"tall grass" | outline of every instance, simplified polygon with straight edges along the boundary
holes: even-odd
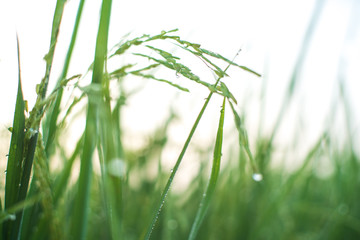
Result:
[[[22,90],[20,68],[20,44],[18,43],[19,72],[17,97],[7,166],[4,205],[0,201],[0,239],[270,239],[359,239],[360,233],[359,182],[359,159],[355,153],[350,131],[348,141],[350,149],[335,147],[332,129],[326,129],[304,158],[300,167],[291,172],[270,166],[274,149],[273,138],[277,132],[296,86],[297,72],[301,70],[301,64],[296,65],[281,112],[270,136],[259,135],[255,145],[251,148],[243,117],[236,110],[237,100],[225,83],[228,67],[237,68],[260,77],[260,74],[223,56],[177,36],[177,29],[123,40],[110,51],[107,46],[111,12],[111,0],[102,1],[93,65],[88,69],[92,76],[90,85],[83,84],[87,74],[68,76],[68,71],[85,1],[80,1],[71,39],[61,75],[53,90],[47,94],[47,89],[65,2],[58,0],[55,10],[49,52],[45,57],[46,65],[45,74],[37,89],[38,98],[28,118]],[[138,78],[163,83],[172,91],[189,92],[184,86],[159,76],[160,71],[168,71],[207,90],[208,94],[181,149],[170,173],[162,166],[161,157],[168,144],[169,128],[174,121],[176,113],[171,112],[163,125],[148,137],[148,142],[136,150],[126,147],[121,119],[126,118],[122,107],[131,96],[124,86],[128,79]],[[200,167],[192,181],[185,190],[170,191],[189,147],[204,114],[216,94],[223,98],[213,149],[212,160],[207,153],[198,152]],[[214,81],[204,81],[174,53],[158,46],[171,43],[176,49],[202,61],[215,77]],[[67,124],[71,126],[74,115],[81,113],[81,107],[86,107],[85,126],[75,146],[71,149],[65,149],[63,139],[66,134]],[[235,142],[228,142],[224,128],[225,119],[229,113],[234,120],[234,128],[238,137]],[[334,172],[326,177],[319,176],[318,169],[324,158]],[[350,113],[343,85],[341,94],[348,118]],[[157,174],[156,178],[149,178],[147,173],[157,165]],[[110,69],[110,63],[117,63],[120,58],[126,63]],[[63,92],[65,88],[72,88],[72,95],[64,97]],[[227,152],[222,148],[225,143],[236,146]],[[50,167],[60,162],[62,167],[56,170]],[[97,162],[100,167],[98,174],[92,165]],[[299,62],[303,61],[306,50],[304,46]],[[311,36],[313,24],[305,37]],[[206,170],[212,162],[210,173]],[[227,104],[232,110],[225,110]],[[135,62],[125,61],[136,58]]]

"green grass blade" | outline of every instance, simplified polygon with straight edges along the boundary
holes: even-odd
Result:
[[[44,130],[45,134],[44,135],[45,149],[47,154],[49,155],[49,149],[53,141],[57,127],[56,128],[58,116],[60,111],[60,105],[62,97],[63,90],[64,89],[60,87],[57,94],[56,99],[51,109],[48,113],[48,117],[45,121],[48,125]],[[79,4],[73,31],[72,35],[67,54],[65,60],[62,72],[60,76],[58,81],[57,86],[60,86],[61,81],[66,78],[67,73],[71,58],[76,39],[79,25],[85,0],[81,0]]]
[[[0,223],[2,227],[2,223],[8,220],[14,221],[16,218],[16,213],[23,211],[23,209],[25,209],[35,204],[40,201],[43,196],[42,194],[38,194],[27,198],[26,200],[18,202],[5,211],[1,211],[0,214]],[[1,236],[0,239],[2,239]]]
[[[144,239],[149,240],[151,236],[153,230],[158,219],[160,213],[165,202],[166,197],[169,191],[174,178],[180,165],[182,160],[194,134],[197,127],[202,117],[213,94],[213,92],[210,92],[209,96],[207,97],[205,102],[202,108],[195,121],[186,141],[178,158],[172,170],[166,185],[164,189],[159,202],[156,209],[152,219],[152,221],[148,229]]]
[[[20,55],[20,51],[19,42],[17,38],[18,71],[18,87],[12,131],[12,133],[8,161],[6,173],[5,196],[5,205],[4,207],[5,211],[13,206],[19,202],[19,195],[21,180],[23,157],[24,150],[25,126],[25,113],[24,115],[25,108],[22,90],[21,78]],[[5,223],[3,230],[2,236],[6,239],[16,239],[19,226],[20,221],[10,221]],[[20,215],[16,216],[20,218]]]
[[[104,166],[102,166],[103,170],[103,184],[105,192],[106,206],[108,221],[110,224],[110,228],[113,239],[120,239],[122,235],[122,182],[124,174],[123,163],[124,156],[116,150],[121,147],[115,144],[121,144],[121,142],[115,140],[114,128],[116,123],[113,122],[110,107],[110,102],[107,103],[103,104],[101,109],[99,122],[100,132],[100,144],[102,151],[98,151],[104,155],[100,157]]]
[[[260,174],[258,166],[251,152],[248,140],[248,137],[247,132],[242,122],[240,117],[236,111],[231,101],[229,101],[234,117],[235,125],[239,134],[239,143],[241,147],[243,147],[250,161],[250,164],[252,168],[253,172],[253,178],[257,181],[262,180],[262,175]]]
[[[199,207],[188,239],[191,240],[195,239],[202,222],[205,216],[211,200],[215,189],[220,170],[220,165],[222,153],[223,133],[224,120],[225,112],[225,103],[226,98],[224,96],[220,117],[217,133],[214,151],[213,158],[213,163],[212,167],[211,174],[206,190],[204,193]]]
[[[165,202],[166,197],[170,189],[171,185],[179,167],[190,142],[201,119],[214,92],[215,91],[210,91],[210,92],[205,102],[192,127],[187,139],[177,160],[172,170],[168,180],[162,193],[161,197],[154,214],[151,223],[148,228],[145,236],[144,239],[149,240],[151,236],[153,230],[155,226],[158,219],[160,213]],[[219,83],[221,79],[221,77],[219,77],[213,86],[213,88],[217,88],[216,87]],[[225,69],[223,72],[227,71],[231,65],[230,63]],[[236,54],[235,58],[238,55]]]
[[[27,197],[29,183],[33,162],[35,150],[36,148],[40,123],[44,113],[44,102],[47,90],[54,54],[55,49],[59,32],[61,21],[63,14],[65,1],[61,0],[58,0],[56,4],[52,25],[52,28],[49,51],[44,58],[46,64],[45,75],[40,84],[37,85],[37,99],[34,107],[30,113],[30,116],[27,122],[26,127],[27,131],[25,137],[25,153],[24,158],[23,171],[19,193],[19,200],[23,200]],[[33,226],[35,225],[31,218],[27,218],[30,222],[21,223],[23,227]],[[20,222],[22,218],[23,213],[22,210],[16,220],[19,227],[20,227]],[[16,236],[22,231],[18,229],[16,233]],[[35,192],[29,194],[36,194],[36,190]],[[35,181],[36,177],[31,180]]]
[[[92,95],[89,95],[88,112],[87,112],[84,142],[84,147],[81,159],[80,173],[78,183],[78,190],[75,201],[74,214],[73,212],[71,230],[72,239],[85,239],[86,234],[87,218],[89,207],[89,195],[91,183],[92,169],[92,158],[96,143],[97,123],[98,111],[96,101],[97,99],[91,99]],[[96,44],[92,82],[93,85],[102,84],[104,65],[107,53],[107,45],[111,11],[111,0],[103,0],[101,10],[99,27]]]
[[[78,157],[81,153],[81,152],[83,145],[84,134],[83,134],[77,143],[75,148],[72,154],[65,164],[64,168],[61,172],[59,176],[55,179],[53,190],[54,200],[54,204],[56,205],[65,191],[68,183],[71,176],[71,172],[73,164],[77,156]]]

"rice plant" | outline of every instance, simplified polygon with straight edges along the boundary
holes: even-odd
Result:
[[[348,139],[350,148],[334,148],[331,128],[325,129],[323,134],[309,151],[299,168],[291,172],[271,167],[274,145],[273,141],[293,93],[299,68],[295,69],[283,107],[270,136],[261,135],[251,147],[243,114],[238,114],[236,97],[226,85],[227,71],[232,67],[261,78],[260,73],[234,62],[238,52],[232,60],[180,37],[177,29],[162,31],[156,35],[146,34],[136,37],[126,37],[112,48],[108,47],[109,30],[112,1],[102,0],[94,58],[88,72],[67,76],[85,1],[80,0],[71,39],[61,73],[54,88],[48,93],[48,87],[65,2],[58,0],[55,8],[49,50],[45,57],[46,65],[44,77],[36,87],[37,101],[29,113],[22,91],[21,70],[21,46],[18,40],[18,86],[13,125],[9,128],[11,137],[6,173],[5,196],[0,202],[0,239],[207,239],[359,239],[360,233],[359,182],[359,160],[355,152],[350,133]],[[134,78],[166,85],[169,90],[185,94],[192,91],[186,84],[163,77],[160,72],[168,72],[190,83],[195,87],[205,89],[208,93],[181,148],[177,149],[178,155],[169,173],[162,165],[161,157],[168,143],[171,124],[175,121],[177,113],[170,110],[164,124],[147,137],[145,143],[136,149],[128,148],[122,120],[127,117],[123,109],[129,99],[138,93],[125,87],[132,84]],[[217,128],[210,151],[196,151],[200,165],[195,177],[185,190],[170,191],[191,143],[195,145],[192,139],[215,95],[222,99]],[[64,140],[77,115],[81,115],[83,108],[86,113],[80,118],[84,126],[77,134],[76,144],[69,148]],[[179,53],[185,53],[197,60],[214,75],[213,79],[203,79],[197,74],[192,65],[181,58]],[[225,120],[228,116],[234,119],[233,126],[237,137],[233,143],[226,137]],[[317,170],[324,157],[335,171],[325,178],[318,175]],[[341,86],[342,100],[349,116],[345,90]],[[226,143],[234,147],[225,154],[223,147]],[[151,178],[147,175],[155,166],[156,178]],[[166,49],[165,44],[170,44],[174,50]],[[89,74],[91,81],[86,83]]]

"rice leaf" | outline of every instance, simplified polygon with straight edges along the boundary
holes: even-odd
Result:
[[[45,98],[50,77],[54,54],[64,9],[65,1],[57,0],[53,18],[49,51],[44,58],[46,62],[46,66],[44,78],[41,81],[37,86],[37,99],[35,104],[30,113],[29,119],[26,121],[25,148],[23,168],[23,172],[21,178],[19,193],[19,201],[23,200],[28,196],[32,196],[37,194],[37,188],[35,187],[28,190],[29,183],[31,174],[35,151],[37,144],[40,123],[44,114],[44,106],[47,102]],[[27,227],[31,232],[36,225],[38,216],[40,215],[38,211],[33,215],[23,218],[23,211],[20,211],[17,215],[15,222],[17,226],[16,232],[14,236],[16,240],[20,236],[24,236],[23,230]],[[36,180],[36,176],[31,179],[34,183]]]
[[[216,185],[220,170],[220,166],[222,153],[223,133],[224,120],[225,112],[225,106],[226,98],[224,97],[223,101],[217,133],[214,151],[213,156],[213,163],[210,178],[208,184],[204,193],[199,207],[188,239],[191,240],[195,239],[202,222],[205,216],[211,201]]]
[[[161,211],[164,204],[169,191],[176,174],[179,167],[181,163],[187,149],[189,145],[197,127],[207,107],[214,92],[211,91],[208,96],[193,125],[181,151],[175,164],[171,172],[167,182],[161,195],[160,201],[158,203],[152,218],[152,220],[147,230],[142,238],[143,239],[149,240],[151,236],[153,230],[159,217]]]
[[[23,211],[23,210],[28,208],[40,201],[43,197],[43,194],[39,194],[29,197],[25,200],[18,202],[5,211],[1,211],[0,214],[0,225],[2,226],[3,223],[7,221],[9,221],[13,222],[16,218],[16,213]]]
[[[241,147],[243,147],[250,161],[251,166],[253,171],[253,174],[260,174],[258,175],[260,178],[261,174],[259,173],[259,169],[255,160],[251,152],[249,145],[247,132],[245,128],[242,123],[241,119],[234,107],[231,101],[228,101],[231,107],[234,117],[235,125],[239,135],[239,143]]]
[[[92,173],[92,157],[96,144],[97,123],[98,111],[97,106],[93,101],[89,101],[87,114],[84,141],[84,148],[81,156],[80,173],[78,183],[78,190],[75,201],[74,211],[72,217],[72,223],[70,231],[72,235],[73,239],[85,239],[86,234],[87,218],[89,210],[89,197]],[[94,68],[92,78],[92,84],[101,84],[103,79],[103,74],[107,51],[108,34],[109,28],[112,0],[103,0],[101,10],[99,27],[97,36],[94,61]]]
[[[105,195],[106,207],[108,221],[110,228],[112,239],[120,239],[122,235],[122,195],[122,183],[124,172],[124,157],[118,149],[122,147],[120,138],[115,141],[115,135],[114,128],[117,123],[113,122],[113,119],[111,111],[110,101],[102,101],[99,110],[99,131],[100,135],[98,145],[98,151],[100,162],[102,169],[102,182]]]
[[[6,172],[5,197],[5,203],[4,210],[7,211],[21,200],[19,199],[19,195],[21,184],[21,179],[23,171],[23,158],[25,142],[25,117],[24,110],[25,112],[25,107],[22,90],[21,75],[20,52],[19,41],[17,37],[17,46],[18,68],[18,85],[14,116],[11,139],[9,151],[9,154]],[[15,239],[18,234],[20,221],[8,221],[4,226],[3,231],[3,235],[8,239]],[[19,213],[16,217],[22,217]]]

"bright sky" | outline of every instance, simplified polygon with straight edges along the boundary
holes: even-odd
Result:
[[[113,46],[126,34],[130,32],[135,36],[145,33],[158,33],[162,30],[179,28],[182,37],[201,44],[206,48],[222,54],[231,59],[241,46],[242,52],[236,61],[264,74],[264,79],[258,79],[233,71],[232,78],[246,78],[234,86],[236,98],[243,100],[247,97],[246,103],[242,102],[239,107],[245,106],[250,121],[258,122],[258,98],[263,84],[267,84],[265,125],[271,129],[293,69],[302,41],[313,11],[315,0],[296,0],[292,1],[280,0],[256,0],[252,1],[238,0],[186,0],[180,1],[158,0],[148,0],[128,1],[113,0],[113,8],[109,41],[109,46]],[[353,133],[359,135],[360,112],[355,103],[360,101],[358,71],[360,61],[360,0],[326,0],[320,15],[319,22],[311,39],[311,45],[301,73],[301,82],[296,88],[297,94],[288,116],[289,121],[280,132],[280,138],[286,138],[289,133],[288,128],[297,130],[298,118],[302,119],[308,130],[309,139],[313,139],[323,127],[325,119],[332,107],[333,97],[338,95],[337,82],[340,75],[346,82],[347,97],[352,107],[352,123]],[[12,121],[17,85],[16,31],[20,40],[23,88],[24,94],[31,106],[35,99],[35,86],[41,79],[45,71],[45,63],[42,59],[47,52],[49,46],[52,16],[56,1],[42,0],[27,1],[23,0],[8,1],[0,0],[0,99],[1,103],[0,127],[8,127]],[[100,0],[86,1],[79,35],[69,75],[85,72],[92,60],[98,21]],[[54,66],[62,62],[71,33],[74,18],[79,0],[70,0],[67,4],[63,21],[63,27],[60,32],[59,49],[56,53]],[[55,82],[60,70],[54,67],[51,81]],[[189,123],[193,121],[199,106],[190,115]],[[133,124],[138,118],[135,114],[131,120]],[[250,131],[258,124],[249,124]]]

